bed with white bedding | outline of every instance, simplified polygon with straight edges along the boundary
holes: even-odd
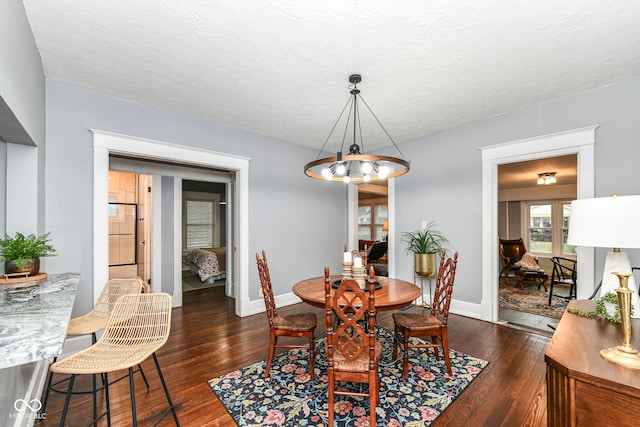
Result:
[[[200,248],[192,250],[186,254],[185,259],[192,274],[198,276],[202,282],[206,282],[211,283],[217,280],[226,278],[226,248]]]

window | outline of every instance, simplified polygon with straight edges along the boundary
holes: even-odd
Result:
[[[533,202],[523,202],[523,207],[522,211],[525,217],[522,224],[526,227],[521,235],[526,236],[527,247],[530,252],[541,255],[556,256],[576,255],[575,246],[566,244],[568,232],[568,228],[571,206],[569,201],[546,201],[542,202],[537,201]]]
[[[370,205],[362,205],[358,207],[358,239],[365,240],[383,240],[386,233],[382,229],[388,214],[387,204],[372,204]]]
[[[214,208],[214,200],[202,200],[186,199],[186,249],[192,249],[213,246]]]

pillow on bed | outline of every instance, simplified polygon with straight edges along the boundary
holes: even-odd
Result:
[[[529,253],[525,253],[520,261],[519,261],[513,264],[516,266],[527,270],[540,270],[540,267],[537,261],[536,257]]]

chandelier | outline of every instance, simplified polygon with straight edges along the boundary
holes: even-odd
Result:
[[[387,131],[361,96],[357,84],[361,82],[362,78],[360,74],[354,74],[349,77],[350,87],[350,96],[319,152],[317,159],[306,164],[304,170],[306,175],[316,179],[348,183],[352,182],[357,183],[389,179],[408,173],[410,166],[409,162],[405,160],[400,150]],[[364,105],[392,143],[402,158],[371,154],[365,154],[360,117],[361,105]],[[335,156],[320,158],[330,138],[347,109],[349,107],[345,128],[340,149]],[[353,135],[353,139],[346,153],[344,151],[347,135]]]
[[[537,184],[540,185],[546,185],[555,184],[556,182],[556,172],[545,172],[547,173],[542,173],[538,174],[539,179],[538,177]]]

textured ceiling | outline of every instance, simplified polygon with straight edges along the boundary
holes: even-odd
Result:
[[[42,58],[46,78],[140,103],[317,148],[322,145],[348,97],[348,74],[360,72],[362,96],[397,143],[465,123],[500,114],[532,104],[640,76],[640,2],[636,0],[584,0],[494,1],[460,0],[455,2],[330,0],[321,2],[282,0],[23,0]],[[389,144],[389,140],[363,117],[366,151]]]

